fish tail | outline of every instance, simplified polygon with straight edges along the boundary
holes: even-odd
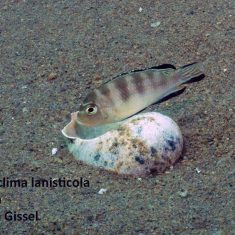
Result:
[[[203,66],[199,63],[193,63],[184,66],[176,70],[176,73],[179,80],[183,83],[187,82],[194,78],[196,78],[202,76],[203,76],[202,67]]]

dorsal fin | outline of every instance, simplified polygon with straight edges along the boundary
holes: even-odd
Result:
[[[188,64],[181,67],[181,68],[185,68],[190,66],[194,64],[197,64],[197,62],[193,62],[193,63]]]
[[[169,64],[161,64],[163,65],[155,66],[148,68],[149,69],[167,69],[172,68],[170,69],[175,69],[177,68],[173,65]]]
[[[109,80],[102,84],[105,84],[109,82],[110,81],[122,76],[137,72],[141,72],[146,71],[152,69],[159,69],[159,70],[163,69],[167,69],[171,68],[172,69],[176,69],[176,67],[170,64],[161,64],[163,65],[154,66],[141,69],[132,70],[127,72],[124,72],[114,77],[110,80]]]

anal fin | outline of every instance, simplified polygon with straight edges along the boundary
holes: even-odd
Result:
[[[165,94],[163,94],[165,95],[154,103],[160,103],[165,101],[169,99],[179,95],[183,93],[187,86],[186,84],[182,84],[178,86],[173,88],[170,90]]]

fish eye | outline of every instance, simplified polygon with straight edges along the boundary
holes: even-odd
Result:
[[[92,115],[96,113],[97,113],[97,107],[94,105],[90,105],[86,108],[86,112],[88,115]]]

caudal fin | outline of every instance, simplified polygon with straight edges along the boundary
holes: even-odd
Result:
[[[178,69],[177,68],[176,74],[179,76],[177,76],[182,83],[184,83],[190,81],[191,79],[199,77],[204,76],[202,69],[202,65],[199,63],[193,63],[184,66]]]

